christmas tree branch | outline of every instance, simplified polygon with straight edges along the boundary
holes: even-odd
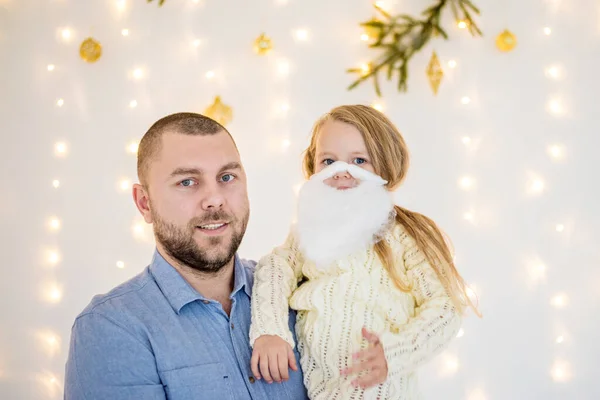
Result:
[[[394,73],[398,73],[398,91],[407,91],[408,65],[412,57],[426,45],[433,37],[440,36],[447,40],[448,35],[441,25],[440,20],[444,9],[449,5],[455,19],[464,21],[472,36],[481,36],[482,32],[477,26],[473,18],[473,14],[480,14],[479,9],[469,0],[438,0],[437,2],[422,12],[422,18],[418,19],[407,14],[393,15],[374,5],[384,20],[374,19],[361,23],[361,26],[373,33],[373,42],[368,46],[381,51],[380,56],[368,64],[368,68],[356,68],[348,69],[347,72],[361,75],[347,89],[351,90],[366,81],[372,78],[377,96],[381,96],[378,73],[387,68],[387,80],[392,80]]]

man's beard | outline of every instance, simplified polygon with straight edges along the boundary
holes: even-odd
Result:
[[[168,255],[183,265],[205,274],[214,274],[220,271],[236,254],[246,230],[249,214],[248,210],[240,221],[221,211],[209,213],[200,218],[194,218],[183,228],[164,220],[155,210],[151,209],[156,240],[160,243]],[[220,236],[206,237],[208,243],[207,247],[203,249],[199,247],[194,238],[196,227],[224,220],[229,221],[228,229],[232,229],[231,240],[228,247],[224,242],[225,238]]]
[[[377,175],[356,166],[341,162],[336,162],[313,176],[303,186],[299,194],[296,230],[300,250],[306,259],[314,262],[318,268],[323,268],[358,251],[363,251],[368,247],[379,241],[394,221],[394,205],[391,193],[383,186],[386,182]],[[340,191],[327,185],[323,181],[339,172],[347,170],[359,183],[357,187]]]

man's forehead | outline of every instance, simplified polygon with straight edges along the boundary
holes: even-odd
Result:
[[[160,153],[157,159],[162,168],[167,170],[161,172],[171,173],[171,169],[184,167],[208,170],[220,169],[225,165],[235,162],[240,162],[238,151],[228,134],[224,132],[208,135],[192,135],[172,134],[164,135]]]

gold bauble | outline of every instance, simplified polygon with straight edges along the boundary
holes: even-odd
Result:
[[[504,52],[508,52],[514,49],[517,43],[517,38],[513,33],[508,30],[505,30],[497,36],[496,41],[496,45],[499,50]]]
[[[222,103],[220,96],[216,96],[212,104],[205,109],[204,115],[216,121],[225,127],[231,121],[233,117],[233,113],[232,108]]]
[[[265,55],[270,52],[273,48],[272,40],[267,36],[263,33],[254,41],[254,51],[259,55]]]
[[[82,42],[80,46],[80,57],[85,61],[91,63],[95,62],[101,57],[102,53],[102,47],[99,42],[94,39],[90,37]]]
[[[426,71],[431,87],[435,95],[437,95],[440,83],[444,75],[442,68],[437,55],[435,51],[434,51],[431,57],[428,65]]]

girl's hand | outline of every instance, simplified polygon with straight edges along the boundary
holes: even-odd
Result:
[[[347,376],[352,375],[357,375],[366,372],[366,374],[353,380],[352,384],[356,387],[360,387],[364,389],[384,383],[387,378],[388,372],[388,366],[383,347],[377,335],[363,328],[362,335],[370,344],[368,348],[353,355],[353,360],[358,361],[349,368],[341,371],[342,374]]]
[[[278,336],[270,335],[262,335],[255,341],[251,361],[251,368],[255,378],[259,379],[264,378],[268,383],[286,381],[289,379],[288,367],[297,372],[296,359],[291,346],[283,339]]]

